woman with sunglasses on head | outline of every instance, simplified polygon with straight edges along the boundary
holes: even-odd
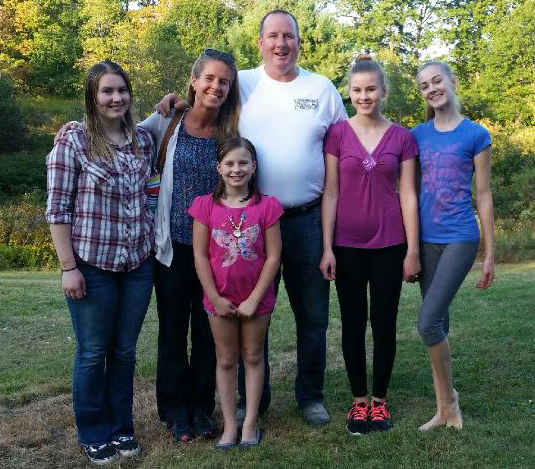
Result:
[[[160,147],[165,145],[165,135],[169,138],[165,151],[159,150],[158,169],[163,170],[156,214],[156,254],[155,283],[159,324],[157,378],[157,400],[159,417],[170,429],[176,441],[189,441],[196,436],[215,437],[215,431],[211,416],[214,405],[216,359],[213,338],[203,304],[203,292],[195,270],[192,243],[192,219],[187,212],[195,197],[212,192],[217,184],[217,143],[238,135],[237,126],[240,109],[238,79],[235,61],[231,55],[207,48],[193,64],[187,98],[190,108],[169,117],[155,113],[139,125],[151,132]],[[191,320],[191,354],[188,360],[187,346],[188,328]],[[170,124],[177,126],[171,133],[167,131]]]

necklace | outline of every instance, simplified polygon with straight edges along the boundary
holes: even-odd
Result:
[[[244,221],[246,217],[244,212],[243,211],[240,215],[240,219],[238,225],[236,225],[230,213],[227,213],[228,218],[233,229],[233,236],[239,239],[242,235],[242,233],[241,229]]]

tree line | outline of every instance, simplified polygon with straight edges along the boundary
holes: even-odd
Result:
[[[185,88],[192,62],[205,47],[214,47],[234,53],[240,69],[259,65],[260,59],[255,43],[259,21],[264,13],[275,7],[285,8],[295,14],[301,27],[302,47],[299,63],[306,68],[328,76],[345,95],[346,70],[353,56],[361,52],[372,53],[386,65],[390,95],[386,105],[386,114],[403,124],[410,125],[422,119],[422,106],[414,86],[414,74],[418,66],[432,54],[436,58],[446,57],[453,67],[461,84],[460,92],[465,113],[474,118],[487,118],[502,124],[512,122],[524,126],[535,126],[535,0],[278,0],[253,1],[249,0],[141,0],[135,6],[126,0],[0,0],[0,70],[11,77],[19,92],[72,96],[79,93],[85,70],[96,61],[112,57],[130,73],[137,88],[139,110],[144,114],[164,91]]]

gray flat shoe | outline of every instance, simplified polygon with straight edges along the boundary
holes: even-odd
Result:
[[[221,443],[221,441],[218,441],[215,445],[215,449],[220,451],[224,451],[229,450],[235,447],[237,447],[237,442]]]
[[[301,414],[303,418],[308,425],[324,425],[330,423],[330,417],[322,402],[319,402],[308,405],[301,410]]]
[[[243,440],[239,443],[238,448],[241,449],[246,449],[257,446],[259,445],[263,435],[261,429],[257,426],[256,433],[256,438],[253,440],[249,440],[245,441]]]

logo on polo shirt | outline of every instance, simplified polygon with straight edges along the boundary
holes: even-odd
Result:
[[[296,110],[316,110],[318,107],[318,99],[296,98],[294,100],[294,106]]]

